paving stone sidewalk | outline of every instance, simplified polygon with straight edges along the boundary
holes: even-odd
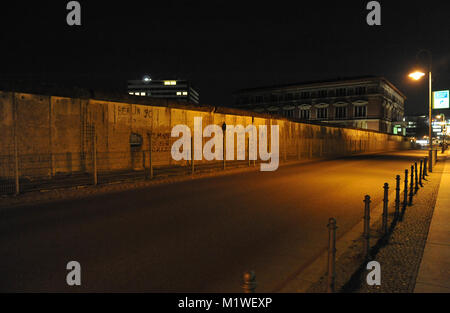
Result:
[[[417,277],[435,206],[445,162],[442,160],[435,165],[433,173],[427,179],[414,197],[412,206],[407,207],[402,220],[395,223],[393,213],[393,199],[390,203],[390,209],[389,222],[391,226],[390,233],[385,239],[380,232],[381,222],[380,218],[371,225],[371,244],[372,260],[379,262],[381,267],[381,286],[367,286],[366,277],[370,271],[366,269],[367,261],[364,260],[363,251],[363,238],[356,239],[336,261],[336,292],[370,293],[410,293],[414,291]],[[326,272],[318,281],[310,286],[306,292],[325,292],[327,288],[326,284],[327,280]]]
[[[450,293],[450,204],[450,162],[447,162],[443,170],[441,182],[438,195],[428,236],[415,287],[414,292],[419,293]]]

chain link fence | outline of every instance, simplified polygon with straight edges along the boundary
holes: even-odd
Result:
[[[172,138],[169,133],[148,134],[147,140],[130,146],[129,151],[102,151],[103,147],[98,148],[94,127],[86,127],[87,139],[84,144],[83,151],[59,153],[26,154],[14,153],[14,148],[6,149],[10,154],[0,155],[0,194],[16,194],[30,191],[91,185],[151,179],[185,175],[190,175],[201,172],[219,171],[230,168],[260,166],[261,160],[249,160],[249,140],[245,139],[245,160],[237,160],[237,142],[235,141],[234,160],[216,161],[194,160],[194,164],[189,160],[174,161],[171,154],[171,147],[178,138]],[[378,148],[373,143],[366,140],[344,140],[337,138],[314,138],[280,137],[279,162],[281,164],[289,162],[322,158],[332,158],[369,151]],[[208,138],[203,138],[202,148]]]

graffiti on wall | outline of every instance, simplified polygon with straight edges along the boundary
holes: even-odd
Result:
[[[170,140],[171,138],[170,133],[163,133],[159,132],[157,133],[153,133],[152,136],[152,151],[155,152],[170,152],[171,150]]]
[[[153,115],[152,109],[148,107],[135,105],[123,104],[116,104],[115,111],[115,121],[121,123],[130,124],[130,120],[133,125],[140,126],[147,126],[152,125]]]

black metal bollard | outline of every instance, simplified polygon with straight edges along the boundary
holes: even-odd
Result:
[[[414,193],[416,194],[419,189],[418,180],[418,170],[417,163],[416,161],[414,166],[415,170],[415,188]]]
[[[408,203],[408,171],[406,168],[405,172],[404,187],[404,199],[403,203],[402,210],[405,210]]]
[[[408,206],[411,206],[413,203],[414,185],[414,166],[411,166],[410,181],[410,186],[409,201]]]
[[[248,272],[245,272],[243,275],[243,282],[242,286],[244,293],[254,293],[256,288],[256,276],[253,270]]]
[[[420,164],[419,179],[419,183],[420,187],[423,187],[422,181],[423,171],[423,160],[420,160]]]
[[[428,152],[428,172],[431,173],[432,173],[433,169],[433,152],[434,151],[430,150]]]
[[[424,162],[424,171],[423,178],[425,179],[426,176],[428,176],[427,169],[428,159],[429,158],[425,157]]]
[[[335,266],[336,244],[336,231],[337,227],[336,225],[336,221],[334,218],[330,218],[327,226],[329,231],[328,254],[328,273],[327,292],[330,293],[334,293],[335,289]]]
[[[364,254],[367,261],[370,257],[370,202],[371,204],[370,196],[366,195],[364,201],[365,205],[364,218],[364,230],[363,234],[364,240]]]
[[[388,225],[387,227],[388,221],[388,201],[389,203],[388,197],[388,193],[389,187],[388,183],[385,183],[383,188],[384,188],[383,208],[382,219],[382,231],[385,236],[388,232]]]
[[[400,175],[397,175],[396,178],[396,190],[395,207],[395,218],[397,219],[399,215],[400,203],[400,182],[401,178]]]

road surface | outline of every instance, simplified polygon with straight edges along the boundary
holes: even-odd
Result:
[[[226,176],[200,179],[142,189],[93,196],[88,198],[0,210],[0,291],[93,292],[240,292],[241,275],[246,270],[256,270],[258,285],[257,292],[273,292],[283,286],[289,276],[301,269],[323,252],[327,244],[327,223],[330,216],[338,220],[338,237],[362,220],[363,200],[365,194],[371,195],[373,207],[382,202],[383,184],[387,182],[394,186],[396,174],[401,174],[417,159],[426,155],[425,150],[408,152],[349,157],[336,160],[280,167],[276,172],[249,172]],[[66,264],[73,259],[81,264],[81,287],[69,287],[66,283]]]

